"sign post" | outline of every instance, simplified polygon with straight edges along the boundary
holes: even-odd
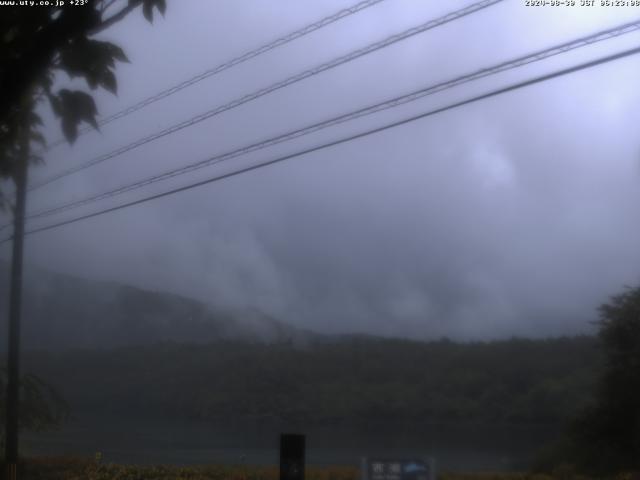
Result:
[[[417,458],[377,458],[363,458],[362,465],[362,480],[435,480],[434,463],[432,459],[425,460]]]
[[[297,434],[282,434],[280,437],[280,480],[304,480],[305,472],[305,436]]]

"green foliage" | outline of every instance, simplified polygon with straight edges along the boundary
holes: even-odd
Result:
[[[155,8],[163,15],[166,9],[166,0],[129,0],[128,4],[113,12],[113,1],[91,1],[79,8],[68,7],[58,8],[33,8],[5,7],[0,18],[0,102],[0,177],[9,177],[15,174],[17,162],[21,161],[18,147],[24,136],[44,146],[44,138],[38,131],[40,119],[35,112],[40,102],[46,99],[61,122],[62,131],[66,139],[72,144],[78,136],[78,126],[84,121],[97,129],[97,109],[92,96],[80,90],[62,89],[56,92],[52,89],[59,73],[66,73],[72,78],[84,78],[91,90],[101,87],[115,94],[118,90],[115,72],[116,62],[128,62],[123,49],[112,43],[90,38],[121,20],[137,7],[142,6],[144,16],[151,22]],[[0,193],[0,207],[4,207],[3,197]]]
[[[609,303],[600,307],[600,327],[599,336],[605,359],[604,367],[597,386],[596,401],[574,423],[572,432],[578,459],[582,465],[596,472],[608,472],[626,470],[640,470],[640,286],[612,297]]]
[[[71,142],[77,138],[77,129],[78,125],[81,121],[85,121],[97,129],[98,125],[96,119],[97,111],[95,103],[91,96],[81,91],[70,91],[66,89],[61,89],[57,95],[50,95],[51,107],[56,115],[62,118],[62,129],[67,139]]]
[[[67,418],[69,410],[67,404],[53,388],[34,375],[26,373],[20,381],[20,428],[31,431],[41,431],[57,427]],[[6,406],[7,370],[3,366],[0,370],[0,422],[4,422],[6,418]],[[4,423],[0,423],[0,445],[4,443]]]
[[[129,62],[123,50],[119,47],[109,42],[92,40],[87,38],[80,38],[66,44],[60,51],[59,64],[61,69],[67,72],[70,77],[85,77],[87,82],[91,89],[95,89],[100,86],[115,94],[117,90],[116,78],[113,72],[116,60],[123,62]]]
[[[250,418],[275,418],[307,425],[326,422],[355,423],[383,420],[419,422],[469,422],[558,425],[589,400],[599,362],[593,338],[581,338],[532,341],[516,340],[488,343],[460,344],[449,342],[424,343],[398,340],[358,339],[316,344],[304,349],[296,349],[283,343],[273,345],[226,342],[204,345],[172,344],[96,351],[80,350],[54,353],[29,353],[25,359],[32,369],[54,384],[78,410],[100,412],[108,409],[125,415],[152,414],[207,419]]]
[[[153,9],[157,8],[161,15],[164,15],[166,8],[166,4],[165,0],[143,0],[143,14],[148,21],[151,22],[153,21]],[[129,4],[135,3],[135,0],[129,0]]]

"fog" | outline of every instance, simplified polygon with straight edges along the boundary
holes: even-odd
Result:
[[[227,307],[255,307],[295,326],[328,333],[359,332],[416,338],[488,339],[515,336],[548,336],[592,332],[597,306],[625,286],[639,283],[640,231],[637,210],[640,200],[640,102],[638,57],[631,57],[440,114],[377,134],[137,206],[29,236],[26,245],[25,262],[59,272],[171,292]],[[35,211],[106,190],[522,55],[635,19],[633,8],[527,8],[522,1],[510,0],[320,74],[29,193],[28,211]],[[181,0],[169,3],[166,16],[149,25],[138,11],[100,36],[122,46],[132,62],[118,66],[118,95],[95,93],[101,115],[108,115],[260,45],[350,5],[351,1],[296,2],[288,1],[209,2]],[[31,180],[37,181],[311,67],[470,3],[388,0],[187,89],[47,153],[44,166],[30,170]],[[421,100],[72,211],[28,223],[28,229],[139,198],[378,126],[547,72],[638,45],[640,31],[455,88]],[[58,122],[43,108],[49,140],[61,136]],[[10,257],[9,244],[3,244],[2,258]],[[57,79],[60,87],[71,84],[68,78]]]

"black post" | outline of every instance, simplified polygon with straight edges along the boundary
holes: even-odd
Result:
[[[305,476],[305,436],[297,434],[282,434],[280,437],[280,480],[304,480]]]
[[[8,369],[6,411],[6,446],[5,457],[7,464],[9,480],[17,479],[18,455],[19,396],[20,371],[19,367],[20,353],[20,326],[22,291],[22,270],[25,208],[26,204],[26,188],[29,153],[29,141],[25,132],[20,147],[20,158],[17,165],[14,179],[16,186],[16,200],[14,214],[13,249],[12,256],[9,309],[8,356]]]

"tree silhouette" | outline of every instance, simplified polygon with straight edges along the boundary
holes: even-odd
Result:
[[[624,293],[611,297],[610,302],[600,307],[599,337],[605,358],[605,363],[596,394],[596,404],[579,418],[574,425],[574,432],[581,454],[582,462],[592,469],[600,472],[621,471],[640,471],[640,287],[630,288]]]
[[[164,14],[166,0],[129,0],[121,3],[116,0],[75,0],[56,8],[40,5],[25,5],[5,6],[0,17],[0,135],[0,178],[11,178],[16,186],[15,203],[12,207],[14,221],[10,295],[9,300],[8,356],[7,369],[5,418],[7,471],[9,478],[15,478],[18,455],[18,426],[35,417],[28,408],[19,416],[20,391],[26,387],[19,371],[19,341],[22,277],[23,240],[28,167],[31,163],[43,160],[31,152],[31,143],[36,142],[45,147],[45,138],[39,130],[43,123],[37,112],[39,102],[47,100],[54,113],[60,119],[63,134],[71,144],[77,137],[79,123],[85,122],[97,128],[97,110],[93,97],[85,91],[64,88],[54,91],[54,83],[58,74],[64,72],[72,78],[83,78],[92,90],[101,87],[114,93],[118,90],[115,72],[116,61],[128,61],[121,47],[109,42],[96,40],[92,36],[112,26],[140,6],[147,20],[152,21],[154,8]],[[37,396],[46,391],[44,384],[30,382],[32,392]],[[0,189],[0,207],[4,208],[8,202]]]
[[[20,428],[31,431],[42,431],[57,427],[68,417],[69,407],[55,389],[35,375],[28,374],[23,376],[20,382],[21,411]],[[6,368],[0,368],[0,419],[4,419],[6,407],[5,402],[5,392],[7,384],[7,373]],[[5,433],[4,424],[0,424],[0,445],[4,450]]]
[[[85,91],[65,89],[54,90],[54,81],[58,73],[64,72],[73,78],[84,78],[91,89],[103,88],[113,93],[117,90],[115,71],[116,62],[128,62],[124,50],[112,43],[91,38],[124,18],[139,6],[148,21],[152,21],[155,8],[163,15],[166,7],[165,0],[128,0],[122,4],[114,0],[90,0],[78,5],[66,5],[58,8],[42,7],[5,6],[0,17],[0,119],[0,178],[15,178],[18,164],[22,161],[20,145],[26,142],[37,142],[44,146],[45,140],[39,129],[42,122],[36,111],[39,102],[48,101],[54,113],[60,120],[63,134],[70,143],[76,140],[80,123],[85,122],[97,128],[97,109],[92,96]],[[43,161],[38,156],[29,155],[28,162]],[[5,198],[0,190],[0,206],[6,206]]]

